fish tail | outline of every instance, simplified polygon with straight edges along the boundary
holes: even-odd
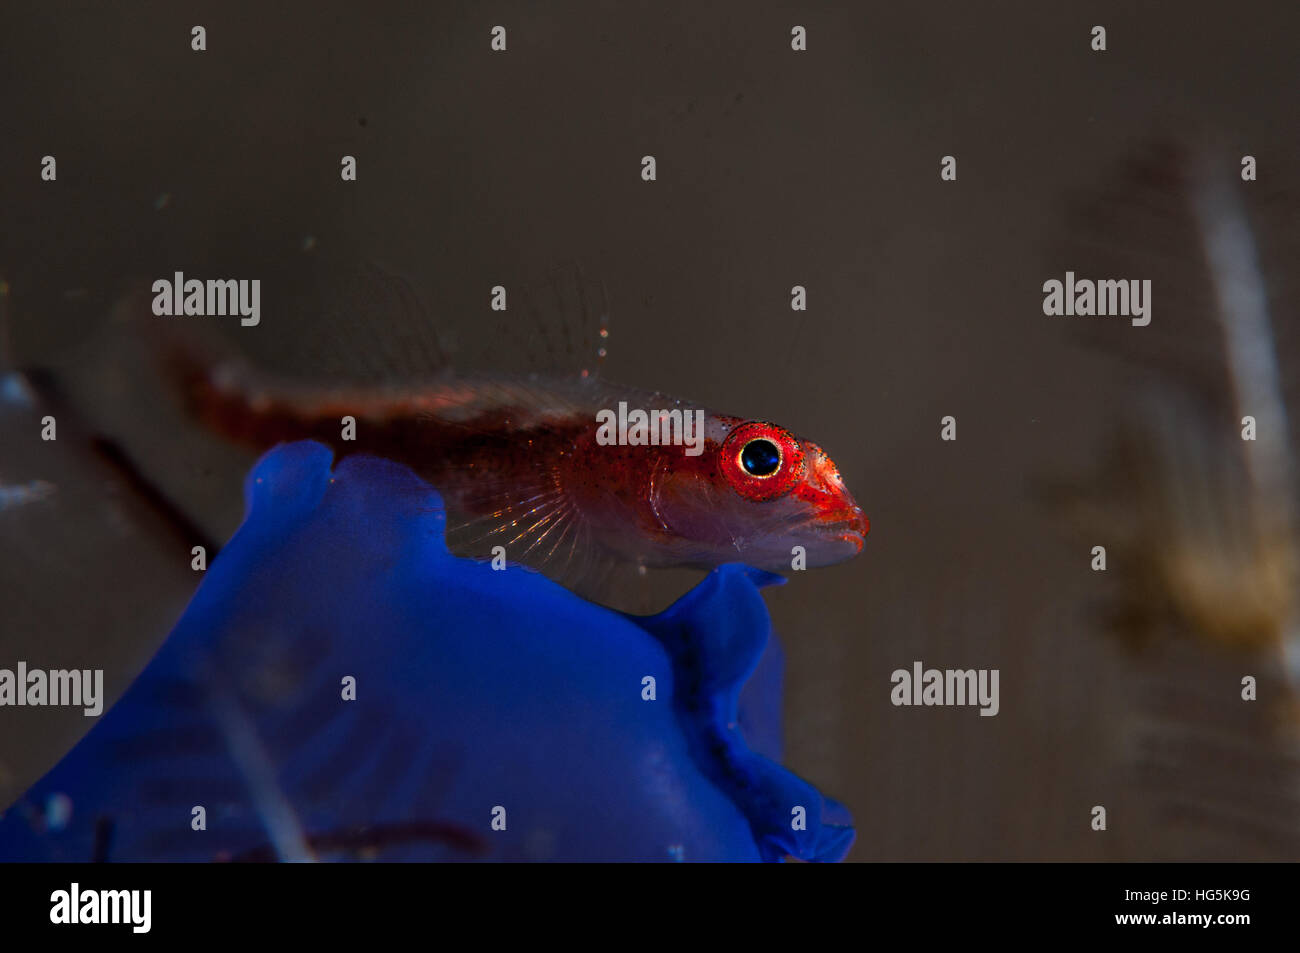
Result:
[[[150,322],[148,336],[155,363],[169,393],[179,402],[187,416],[204,428],[234,442],[258,449],[286,440],[340,436],[337,418],[331,424],[327,411],[333,403],[322,390],[284,382],[258,368],[215,335],[200,328],[160,325]]]

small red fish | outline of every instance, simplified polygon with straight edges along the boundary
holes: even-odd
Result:
[[[869,523],[824,450],[775,424],[715,413],[660,393],[633,390],[591,377],[434,376],[421,386],[320,389],[289,386],[260,376],[243,363],[205,363],[183,348],[172,351],[172,363],[193,413],[209,428],[259,450],[280,442],[310,437],[331,447],[339,457],[362,451],[405,463],[440,491],[449,512],[449,542],[458,553],[486,558],[500,544],[510,560],[534,566],[562,580],[602,563],[710,569],[725,562],[742,562],[771,571],[790,571],[802,546],[801,566],[818,567],[843,561],[861,552]],[[689,445],[610,443],[601,423],[621,404],[644,411],[651,426],[674,417],[672,435],[688,439]],[[355,439],[343,440],[344,417],[355,420]]]

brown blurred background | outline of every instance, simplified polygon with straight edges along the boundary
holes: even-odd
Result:
[[[1164,141],[1206,146],[1234,172],[1241,154],[1257,156],[1260,180],[1242,190],[1259,240],[1281,343],[1294,322],[1299,14],[1294,4],[934,4],[652,3],[496,4],[98,5],[10,3],[0,15],[2,255],[12,363],[50,368],[66,403],[56,445],[39,441],[40,406],[0,412],[0,484],[53,483],[50,499],[0,509],[0,665],[104,667],[109,695],[119,695],[159,643],[195,586],[187,539],[151,510],[84,437],[107,433],[200,530],[223,542],[240,519],[240,477],[250,459],[184,429],[108,321],[122,295],[171,272],[263,279],[263,324],[231,335],[272,368],[310,365],[289,280],[307,258],[378,261],[409,279],[445,342],[477,363],[529,346],[530,324],[503,335],[487,308],[488,292],[573,260],[608,287],[612,316],[608,378],[679,395],[728,413],[777,420],[827,448],[872,521],[865,553],[841,566],[801,574],[767,597],[788,652],[787,764],[854,810],[858,860],[1295,859],[1300,849],[1296,749],[1274,645],[1252,650],[1212,643],[1175,618],[1137,650],[1107,608],[1125,587],[1156,603],[1134,555],[1094,574],[1089,549],[1132,532],[1132,513],[1102,507],[1081,534],[1051,485],[1086,498],[1107,446],[1138,414],[1139,394],[1210,393],[1219,345],[1197,240],[1173,214],[1128,229],[1127,208],[1149,208],[1126,169]],[[0,802],[8,802],[60,757],[89,723],[77,713],[12,708],[0,712]],[[1152,323],[1043,316],[1041,283],[1070,269],[1095,277],[1154,278]],[[1002,712],[891,706],[890,673],[917,660],[939,668],[1000,668]],[[1160,370],[1160,356],[1192,342],[1196,366]],[[1260,677],[1260,702],[1240,701],[1242,675]],[[1300,348],[1278,353],[1284,376],[1300,375]],[[808,313],[789,310],[793,284],[808,287]],[[358,181],[339,181],[342,155],[358,157]],[[491,53],[489,30],[507,27],[508,52]],[[58,182],[38,178],[44,154],[58,158]],[[808,28],[808,52],[790,51],[793,25]],[[640,180],[642,155],[657,157],[658,182]],[[957,182],[939,181],[943,155],[957,157]],[[1119,496],[1137,479],[1132,460],[1118,469]],[[957,417],[957,442],[939,440],[942,416]],[[1108,808],[1108,831],[1090,829],[1092,805]],[[1107,51],[1090,50],[1092,25],[1107,27]],[[193,25],[207,28],[207,52],[190,51]],[[1112,216],[1087,216],[1113,186]]]

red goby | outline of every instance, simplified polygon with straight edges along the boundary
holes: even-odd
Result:
[[[457,376],[445,370],[415,386],[320,388],[288,385],[255,372],[244,362],[222,361],[199,339],[175,326],[148,327],[191,410],[208,428],[260,451],[284,441],[311,438],[330,446],[339,457],[362,451],[405,463],[439,491],[448,510],[448,545],[465,556],[492,557],[502,545],[508,559],[537,567],[557,578],[583,576],[592,564],[708,568],[739,561],[774,573],[837,563],[860,553],[869,524],[824,450],[774,424],[718,414],[663,394],[626,388],[589,376]],[[413,310],[402,282],[376,269],[363,270],[357,286],[321,299],[374,337],[426,326],[428,317]],[[636,426],[619,433],[609,422],[621,406],[645,413],[651,431],[665,430],[663,442],[641,442]],[[355,439],[343,439],[346,417],[354,421]]]
[[[209,370],[189,366],[182,380],[192,409],[210,429],[262,450],[282,441],[309,438],[327,444],[340,456],[363,451],[406,463],[439,490],[470,552],[489,557],[493,546],[504,545],[508,558],[546,568],[558,561],[604,556],[645,566],[710,568],[734,560],[772,571],[789,571],[801,547],[808,568],[837,563],[861,552],[869,524],[824,450],[779,426],[710,412],[662,394],[632,390],[596,380],[439,377],[419,389],[323,391],[257,383],[249,373],[227,365]],[[703,432],[692,446],[601,442],[600,411],[614,412],[620,403],[649,412],[678,411],[703,421]],[[355,420],[355,440],[342,439],[347,416]],[[664,421],[664,437],[683,436]]]

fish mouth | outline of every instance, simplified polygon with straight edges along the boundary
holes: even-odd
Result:
[[[860,508],[855,506],[844,510],[837,510],[813,519],[811,524],[823,538],[829,538],[841,542],[850,542],[856,545],[857,551],[861,552],[865,544],[865,538],[869,530],[869,521]]]

